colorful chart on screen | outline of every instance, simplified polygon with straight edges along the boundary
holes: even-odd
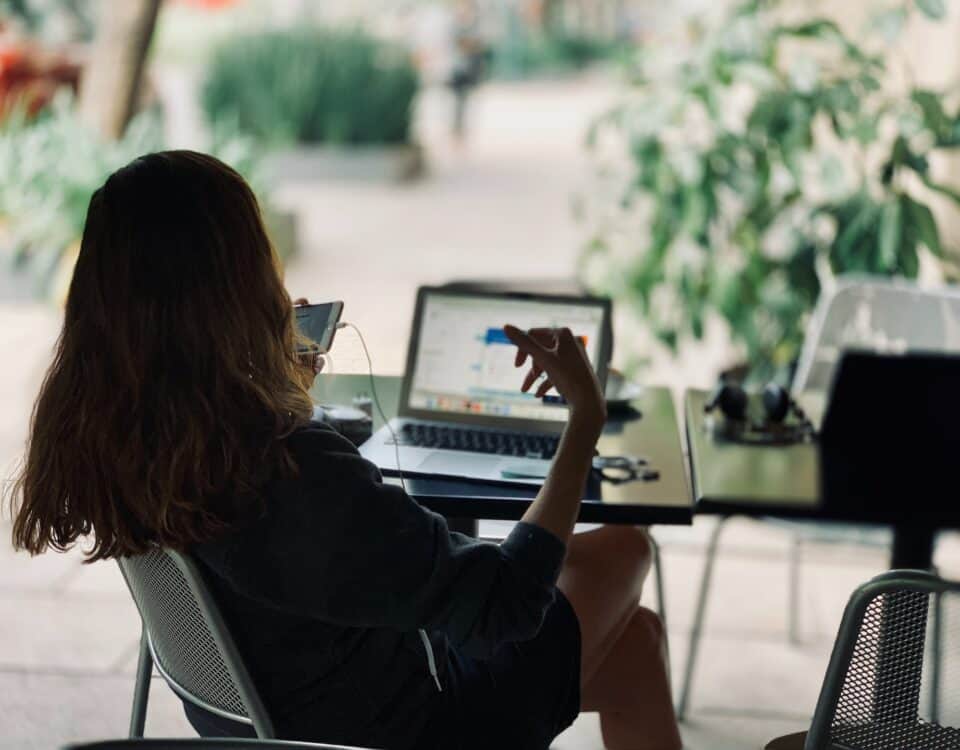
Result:
[[[425,302],[409,400],[410,407],[418,409],[516,418],[566,420],[568,411],[564,405],[519,392],[527,368],[514,367],[516,348],[502,331],[503,324],[510,323],[524,329],[539,327],[567,327],[583,341],[592,365],[598,366],[599,344],[604,315],[603,307],[540,300],[489,298],[436,294],[431,294]]]

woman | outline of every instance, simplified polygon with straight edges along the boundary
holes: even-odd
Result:
[[[63,549],[92,534],[90,561],[141,553],[157,544],[189,552],[200,562],[283,737],[394,748],[543,748],[583,710],[599,711],[607,747],[674,749],[680,744],[669,695],[664,639],[657,617],[637,604],[649,563],[648,539],[639,528],[608,528],[572,537],[580,496],[606,412],[597,381],[580,346],[569,332],[505,330],[518,348],[517,366],[530,363],[523,390],[546,373],[541,390],[554,386],[570,403],[570,417],[550,477],[514,532],[499,546],[450,533],[443,518],[420,507],[398,487],[388,485],[345,439],[311,420],[310,372],[296,357],[291,306],[253,194],[237,173],[208,155],[179,151],[145,155],[113,174],[92,197],[57,349],[34,410],[27,460],[13,488],[14,544],[35,554],[48,548]],[[244,734],[248,729],[188,705],[188,718],[202,734]]]

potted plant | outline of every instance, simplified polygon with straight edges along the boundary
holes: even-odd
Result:
[[[912,0],[880,9],[863,41],[854,41],[827,17],[791,22],[790,5],[774,0],[740,0],[711,22],[698,21],[685,54],[670,62],[653,54],[642,55],[633,73],[634,90],[623,104],[599,120],[589,138],[607,165],[598,198],[587,210],[594,225],[581,270],[591,285],[627,302],[663,343],[675,351],[681,340],[703,337],[708,321],[720,318],[759,378],[787,369],[799,354],[805,322],[822,288],[838,274],[855,272],[916,278],[923,258],[944,270],[949,265],[930,201],[941,199],[943,210],[956,210],[960,193],[939,179],[931,165],[932,155],[960,148],[960,111],[946,93],[911,85],[895,88],[888,46],[915,9],[922,23],[936,22],[945,15],[942,0]]]
[[[299,28],[255,33],[229,38],[214,51],[202,95],[203,106],[210,123],[228,123],[272,150],[267,163],[277,177],[408,179],[421,173],[422,151],[411,139],[412,106],[420,82],[407,52],[356,29]]]

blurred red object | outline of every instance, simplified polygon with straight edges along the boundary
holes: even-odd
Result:
[[[76,93],[79,82],[81,65],[62,54],[44,50],[36,44],[21,40],[13,41],[0,40],[0,121],[6,118],[14,108],[23,107],[28,117],[34,116],[48,104],[59,87],[68,86]]]
[[[243,0],[178,0],[181,4],[212,10],[218,10],[239,4]]]

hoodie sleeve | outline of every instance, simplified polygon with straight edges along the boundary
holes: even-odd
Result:
[[[314,424],[289,438],[300,468],[299,477],[275,481],[269,489],[267,517],[244,532],[238,544],[233,544],[219,567],[233,586],[245,594],[280,608],[307,613],[337,625],[442,631],[456,645],[473,655],[487,655],[504,642],[529,640],[536,634],[555,595],[555,585],[566,549],[559,539],[540,527],[521,522],[501,544],[480,541],[449,530],[445,518],[418,505],[401,487],[384,484],[376,467],[361,457],[351,443],[325,425]]]

